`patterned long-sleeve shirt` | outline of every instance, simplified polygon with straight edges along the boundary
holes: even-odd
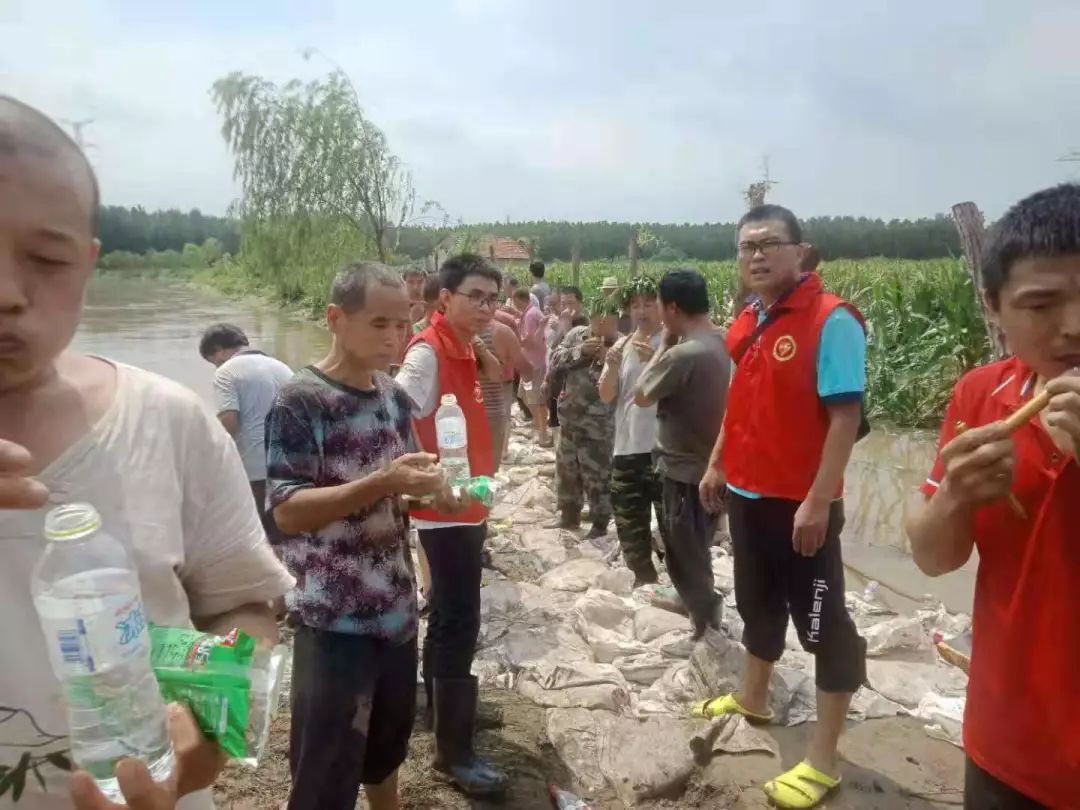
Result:
[[[370,636],[399,644],[414,638],[418,624],[415,580],[399,498],[386,497],[318,530],[285,537],[280,544],[283,560],[298,584],[288,603],[305,625],[326,630]],[[411,404],[407,396],[388,375],[376,374],[373,389],[363,390],[345,386],[311,367],[303,369],[282,389],[267,418],[268,501],[274,508],[304,489],[342,485],[375,472],[411,449]]]
[[[584,419],[592,423],[601,422],[606,427],[614,423],[614,406],[603,402],[599,396],[598,385],[604,362],[606,349],[602,347],[591,357],[584,355],[581,348],[591,335],[590,326],[577,326],[569,331],[552,353],[550,373],[554,380],[561,383],[558,405],[560,421],[565,418],[570,420]]]

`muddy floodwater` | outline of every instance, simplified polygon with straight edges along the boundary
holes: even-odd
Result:
[[[139,366],[171,378],[189,387],[209,403],[213,368],[198,355],[198,341],[204,327],[224,320],[242,327],[253,344],[296,368],[319,358],[328,346],[328,335],[322,326],[260,302],[231,300],[206,289],[171,281],[128,280],[114,276],[97,277],[91,286],[82,325],[76,339],[77,349]],[[906,547],[902,528],[915,492],[928,473],[935,452],[932,434],[878,429],[858,445],[848,471],[846,501],[848,518],[845,536],[849,543],[903,552]]]

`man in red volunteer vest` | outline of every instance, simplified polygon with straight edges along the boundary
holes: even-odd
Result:
[[[767,692],[774,664],[783,653],[789,612],[804,648],[815,656],[818,722],[804,761],[765,785],[765,792],[780,808],[813,808],[840,782],[837,745],[852,695],[865,681],[865,645],[846,609],[840,538],[843,522],[843,474],[859,431],[865,376],[865,333],[861,314],[850,305],[825,291],[819,275],[801,272],[805,251],[799,222],[788,209],[765,204],[748,211],[739,225],[738,255],[741,278],[755,296],[730,329],[727,340],[735,370],[729,391],[725,422],[699,490],[703,501],[716,511],[726,501],[735,554],[735,587],[738,610],[745,623],[746,666],[741,691],[698,704],[694,712],[707,716],[736,713],[761,723],[772,719]]]
[[[423,675],[434,714],[436,745],[435,768],[470,796],[486,796],[504,792],[508,778],[474,753],[473,740],[479,685],[470,672],[480,627],[481,556],[486,533],[487,509],[475,501],[460,512],[445,515],[433,509],[415,509],[410,514],[430,567],[431,585],[427,634],[423,649]],[[453,395],[466,418],[469,471],[473,476],[494,474],[496,466],[493,440],[480,383],[480,374],[491,380],[501,380],[501,366],[479,337],[491,322],[500,301],[501,274],[488,260],[476,255],[464,254],[450,258],[440,267],[440,310],[431,316],[430,324],[412,339],[396,379],[413,401],[415,432],[423,451],[438,453],[434,418],[444,396]]]

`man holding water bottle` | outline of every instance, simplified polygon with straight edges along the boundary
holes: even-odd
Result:
[[[375,262],[359,262],[342,269],[333,284],[326,316],[333,342],[326,358],[302,370],[282,388],[267,418],[268,498],[284,537],[280,543],[282,558],[299,583],[289,598],[289,608],[300,624],[294,640],[290,758],[292,789],[287,810],[353,810],[362,784],[371,810],[396,810],[398,804],[397,770],[406,757],[416,706],[417,635],[418,619],[416,588],[400,496],[437,495],[444,509],[454,508],[434,454],[413,452],[411,400],[384,371],[401,353],[400,329],[410,323],[407,288],[395,270]]]
[[[436,745],[435,768],[470,796],[491,796],[505,791],[507,777],[474,754],[472,742],[479,688],[471,668],[480,626],[481,555],[486,534],[487,508],[474,502],[459,513],[449,514],[437,508],[417,509],[411,513],[431,569],[432,589],[423,660],[424,681],[434,713]],[[447,259],[440,270],[442,312],[437,312],[426,329],[414,337],[397,378],[414,405],[414,425],[421,449],[437,453],[436,414],[445,395],[453,395],[465,421],[469,472],[472,476],[493,474],[495,467],[494,446],[478,375],[498,379],[502,369],[478,337],[491,322],[500,301],[501,273],[481,256],[464,254]]]
[[[31,569],[43,551],[43,505],[86,501],[97,507],[105,527],[132,553],[149,619],[158,624],[224,632],[238,626],[264,643],[277,641],[277,626],[271,603],[292,587],[292,579],[273,555],[259,520],[239,455],[231,438],[190,390],[138,368],[69,352],[99,248],[95,235],[99,196],[95,176],[76,144],[49,118],[15,99],[0,96],[0,534],[3,558],[0,568],[0,608],[11,631],[6,643],[19,651],[0,668],[0,704],[10,708],[0,719],[0,765],[20,810],[87,810],[110,807],[85,773],[71,780],[70,744],[60,688],[53,674],[30,594]],[[202,740],[183,711],[172,729],[177,763],[169,783],[155,787],[141,762],[121,762],[118,777],[133,810],[179,807],[185,810],[212,808],[208,788],[224,762],[218,747]]]

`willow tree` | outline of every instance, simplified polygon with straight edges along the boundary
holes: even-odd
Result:
[[[417,201],[410,174],[390,149],[384,133],[365,116],[354,88],[344,74],[337,70],[324,79],[304,84],[295,80],[280,87],[260,77],[235,72],[215,82],[210,93],[223,119],[222,133],[235,158],[235,176],[242,184],[242,215],[266,221],[297,217],[337,219],[370,236],[381,260],[386,261],[388,237],[411,219]]]

